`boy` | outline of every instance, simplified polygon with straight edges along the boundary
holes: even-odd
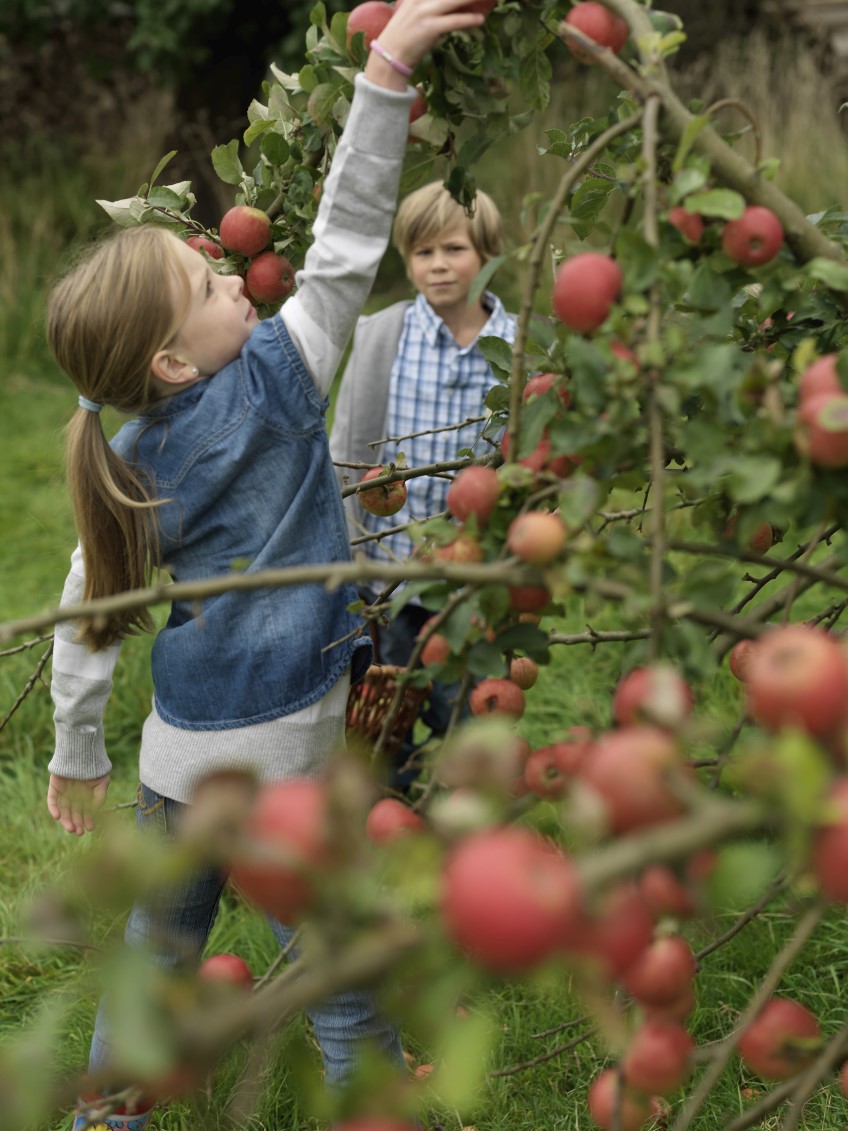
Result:
[[[515,323],[495,294],[488,292],[469,302],[471,285],[484,264],[502,252],[501,217],[492,199],[479,189],[471,217],[440,182],[433,182],[408,195],[400,205],[393,227],[393,241],[404,260],[408,277],[417,292],[416,298],[359,319],[338,396],[330,442],[332,458],[338,463],[389,462],[402,451],[410,467],[453,459],[461,448],[485,453],[480,421],[437,431],[482,416],[484,397],[494,382],[489,366],[476,344],[481,334],[514,341]],[[351,537],[376,533],[444,511],[449,478],[424,476],[409,480],[406,507],[390,518],[370,515],[353,495],[346,500]],[[412,601],[379,634],[380,661],[404,667],[414,646],[416,636],[431,613]],[[434,735],[445,734],[459,685],[435,684],[421,717]],[[361,543],[357,549],[376,560],[405,560],[412,552],[413,542],[405,531]],[[414,750],[408,740],[397,755],[389,784],[406,789],[418,771],[409,763]],[[339,479],[359,480],[361,473],[338,467]],[[369,447],[369,441],[393,437],[382,449]]]

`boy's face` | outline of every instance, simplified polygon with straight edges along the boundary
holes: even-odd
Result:
[[[434,311],[442,316],[466,306],[471,285],[483,265],[483,261],[473,244],[464,226],[460,225],[439,234],[430,241],[423,242],[415,246],[410,253],[407,266],[410,279],[417,290],[422,293]]]

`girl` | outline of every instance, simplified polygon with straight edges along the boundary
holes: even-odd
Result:
[[[328,450],[324,417],[330,384],[388,241],[414,94],[405,78],[443,33],[479,26],[484,17],[461,7],[468,0],[405,0],[396,9],[356,80],[353,104],[326,183],[298,290],[278,315],[258,324],[239,277],[216,275],[203,257],[167,231],[148,227],[128,230],[102,244],[53,290],[48,313],[48,336],[53,352],[78,389],[80,406],[68,431],[68,480],[80,539],[62,602],[101,597],[144,584],[152,568],[163,568],[181,582],[220,574],[246,561],[251,570],[349,558],[344,512]],[[357,599],[353,586],[332,592],[315,585],[219,596],[202,604],[176,603],[152,650],[154,701],[141,738],[138,820],[142,828],[172,833],[199,780],[224,766],[250,768],[265,781],[323,772],[329,752],[343,743],[347,689],[369,664],[368,640],[348,635],[357,623],[346,607]],[[101,721],[122,636],[150,625],[146,614],[129,614],[56,630],[52,688],[57,747],[49,767],[48,809],[67,831],[79,836],[92,829],[110,781]],[[134,906],[125,931],[129,944],[153,948],[158,963],[172,964],[187,951],[199,958],[214,918],[225,877],[207,870],[171,893],[167,906]],[[330,1085],[346,1079],[355,1061],[357,1043],[366,1037],[401,1065],[398,1034],[378,1018],[369,994],[343,993],[312,1014]],[[105,403],[136,416],[107,444],[98,415]],[[92,1068],[109,1058],[108,1019],[102,1002],[91,1049]],[[105,1126],[143,1131],[150,1112],[108,1116]],[[274,932],[285,946],[292,932],[274,922]],[[91,1123],[81,1112],[74,1131]]]

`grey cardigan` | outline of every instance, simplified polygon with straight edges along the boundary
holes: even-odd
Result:
[[[379,463],[381,456],[379,451],[368,444],[384,437],[392,370],[402,333],[405,313],[413,302],[408,300],[396,303],[372,315],[363,316],[357,321],[351,350],[338,393],[330,439],[330,450],[333,461],[347,463],[354,462]],[[360,480],[365,471],[336,466],[336,473],[340,487]],[[360,532],[358,526],[352,526],[356,496],[349,496],[345,501],[351,535]]]

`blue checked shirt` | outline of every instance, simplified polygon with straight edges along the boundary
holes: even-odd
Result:
[[[390,382],[385,435],[393,438],[445,427],[485,415],[484,396],[495,383],[490,367],[475,343],[460,347],[443,321],[420,293],[407,311]],[[403,453],[409,468],[456,459],[459,450],[470,449],[483,456],[491,447],[481,439],[482,421],[449,431],[433,433],[384,445],[380,459],[387,464]],[[363,513],[363,525],[370,534],[445,511],[449,478],[422,475],[407,481],[408,497],[404,509],[389,518]],[[361,547],[367,556],[382,560],[406,560],[415,544],[405,531],[380,540],[363,543]],[[480,334],[514,341],[516,324],[496,296],[486,291],[482,302],[491,314]]]

